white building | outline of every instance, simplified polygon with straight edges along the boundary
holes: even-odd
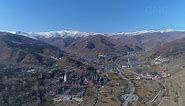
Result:
[[[65,72],[64,78],[64,82],[68,81],[67,80],[67,74]]]

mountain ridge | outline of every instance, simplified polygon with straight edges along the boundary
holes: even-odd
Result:
[[[126,32],[110,33],[100,33],[88,32],[84,32],[73,30],[62,30],[56,31],[40,32],[27,32],[17,31],[19,32],[11,31],[1,31],[4,32],[9,32],[9,33],[21,35],[29,37],[34,39],[41,38],[48,38],[55,37],[70,38],[68,37],[73,38],[77,38],[91,36],[95,35],[112,36],[132,36],[145,34],[150,33],[160,33],[177,32],[185,32],[185,30],[176,30],[170,29],[166,29],[164,30],[146,30],[138,31],[130,32]]]

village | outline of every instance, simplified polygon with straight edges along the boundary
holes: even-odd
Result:
[[[159,68],[158,70],[150,69],[151,68],[146,69],[142,68],[149,66],[144,64],[137,59],[134,54],[128,55],[123,58],[128,60],[121,64],[115,62],[113,57],[108,56],[104,55],[98,55],[97,57],[98,65],[99,69],[98,70],[91,67],[83,67],[82,70],[63,69],[59,69],[57,65],[46,73],[44,72],[38,72],[38,68],[30,68],[25,72],[24,77],[29,81],[38,83],[36,91],[34,89],[25,97],[24,95],[25,104],[28,98],[32,98],[32,101],[37,100],[38,97],[35,95],[40,95],[40,101],[47,101],[47,99],[52,100],[52,104],[63,104],[67,103],[72,104],[79,104],[77,105],[88,103],[87,97],[93,98],[90,103],[97,105],[102,103],[101,100],[103,100],[103,95],[108,95],[105,97],[113,98],[108,100],[109,102],[113,102],[112,99],[116,99],[115,104],[126,104],[137,101],[142,97],[136,93],[138,93],[137,88],[136,84],[135,86],[135,81],[139,81],[142,82],[147,80],[150,81],[158,82],[162,84],[161,81],[167,78],[172,76],[167,69],[163,70]],[[157,57],[150,63],[156,62],[157,60],[157,64],[154,64],[154,67],[164,64],[169,60],[161,57]],[[61,60],[55,57],[50,57],[56,60]],[[111,77],[115,75],[120,78]],[[18,97],[23,98],[23,95]],[[111,89],[107,89],[108,86]],[[89,96],[93,94],[95,96]],[[24,101],[20,102],[24,104]],[[114,86],[113,88],[110,86]],[[102,96],[102,92],[104,93]]]
[[[104,76],[105,77],[100,76],[97,74],[90,74],[82,75],[77,78],[68,73],[63,73],[62,76],[64,77],[60,77],[58,80],[58,82],[63,82],[61,87],[57,94],[56,91],[53,91],[51,89],[49,94],[53,96],[53,101],[57,103],[60,102],[65,102],[70,103],[75,101],[76,102],[79,104],[83,103],[84,101],[84,96],[86,95],[87,89],[87,88],[96,86],[99,90],[100,87],[104,88],[105,85],[109,83],[111,79],[108,78]],[[167,69],[166,70],[152,71],[141,71],[143,70],[135,71],[127,71],[127,70],[141,68],[145,66],[145,65],[142,64],[136,59],[134,54],[127,56],[127,63],[123,65],[118,65],[114,64],[112,58],[108,56],[102,54],[97,56],[101,65],[102,65],[101,68],[106,70],[114,72],[118,72],[118,75],[122,76],[122,74],[125,70],[126,71],[129,73],[134,75],[137,80],[143,80],[141,79],[150,80],[159,81],[169,77],[171,77],[171,75]],[[121,103],[126,104],[132,101],[131,99],[127,99],[131,97],[128,95],[132,95],[133,101],[137,101],[139,97],[137,95],[129,94],[125,94],[121,96],[121,97],[124,102]],[[158,65],[163,64],[169,60],[160,56],[154,59],[155,65]],[[129,83],[130,84],[126,86],[131,86],[131,88],[136,89],[132,83],[128,78],[124,77],[121,77],[124,79],[128,81]],[[110,63],[105,65],[104,63]],[[119,71],[114,71],[116,70],[118,70]]]

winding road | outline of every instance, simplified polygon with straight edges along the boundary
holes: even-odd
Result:
[[[129,93],[127,98],[122,105],[123,106],[127,106],[129,102],[132,102],[133,101],[134,91],[135,93],[135,88],[134,84],[129,80],[131,79],[126,78],[122,72],[122,71],[118,69],[118,74],[129,83],[128,84]]]
[[[147,102],[144,104],[149,105],[150,105],[155,102],[156,99],[158,98],[162,98],[163,95],[166,89],[164,83],[163,85],[164,81],[163,83],[164,80],[161,80],[160,85],[160,89],[158,93],[151,99]],[[157,103],[160,104],[160,103],[161,102]]]
[[[100,89],[98,85],[96,87],[96,95],[95,102],[93,106],[98,106],[100,99]]]

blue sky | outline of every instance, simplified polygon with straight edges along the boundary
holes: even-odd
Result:
[[[36,32],[41,31],[62,30],[64,29],[77,30],[89,32],[102,32],[106,33],[113,32],[136,31],[141,30],[149,30],[172,29],[185,29],[185,0],[0,0],[0,30],[23,31],[31,31]]]

